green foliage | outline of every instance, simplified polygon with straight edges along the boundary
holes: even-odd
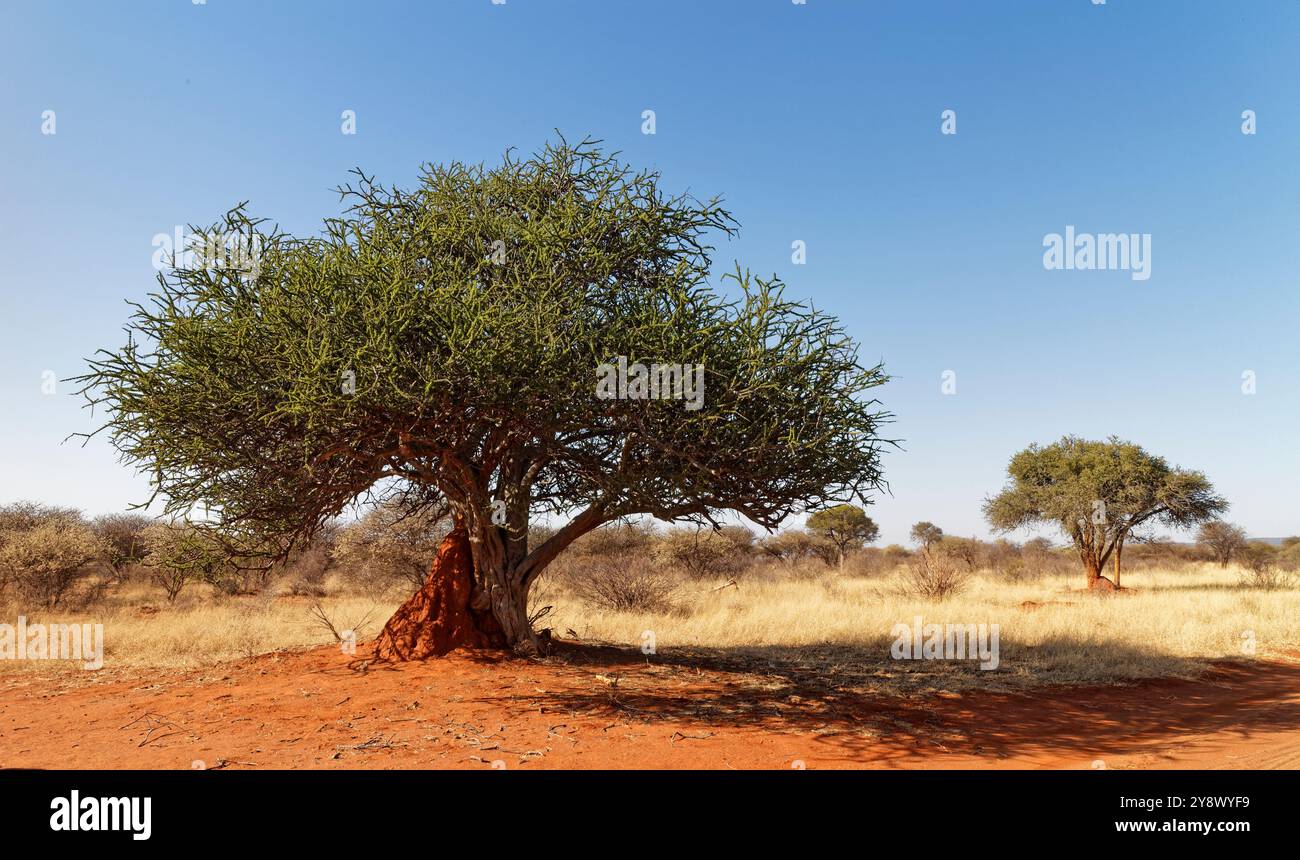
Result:
[[[876,540],[879,535],[879,528],[865,513],[862,509],[853,505],[843,504],[816,511],[809,516],[806,527],[835,546],[838,564],[842,567],[845,555],[848,551],[861,548],[866,544]]]
[[[943,539],[944,533],[941,528],[928,521],[920,521],[913,525],[910,531],[910,536],[913,541],[923,547],[929,547]]]
[[[1095,579],[1112,554],[1126,539],[1143,537],[1142,528],[1158,525],[1183,529],[1214,518],[1229,507],[1202,473],[1169,466],[1163,458],[1148,453],[1137,445],[1112,438],[1102,443],[1068,436],[1048,446],[1033,445],[1013,457],[1008,468],[1009,482],[1001,493],[985,501],[984,514],[995,529],[1005,531],[1045,524],[1057,525],[1072,540],[1079,551],[1090,580]]]
[[[394,480],[421,484],[444,499],[489,541],[504,540],[513,563],[523,561],[529,513],[590,511],[578,527],[554,537],[561,545],[602,522],[640,512],[668,519],[733,509],[771,527],[800,507],[869,493],[881,485],[878,427],[886,417],[866,394],[887,379],[880,367],[861,366],[855,345],[832,317],[783,297],[783,284],[735,269],[733,301],[710,288],[710,234],[731,235],[735,222],[717,202],[663,194],[657,173],[635,172],[588,141],[553,145],[524,160],[508,154],[498,166],[428,165],[413,190],[388,189],[368,176],[339,190],[349,207],[316,237],[294,238],[235,209],[205,232],[238,236],[261,252],[252,271],[224,264],[175,269],[130,319],[126,346],[99,354],[81,380],[88,402],[108,407],[106,430],[117,449],[147,472],[170,514],[211,509],[226,533],[251,542],[307,535],[378,483]],[[602,400],[594,396],[597,366],[617,359],[704,364],[705,407],[693,412],[674,400]],[[499,535],[481,522],[494,498],[508,502],[508,528]]]

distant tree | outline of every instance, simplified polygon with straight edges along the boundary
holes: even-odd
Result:
[[[817,556],[817,544],[820,539],[804,530],[796,529],[789,529],[767,537],[760,542],[759,549],[763,555],[788,565],[792,566],[800,561]]]
[[[963,564],[969,573],[979,567],[988,550],[982,542],[974,538],[964,538],[949,536],[945,536],[938,544],[943,550],[946,556]],[[922,549],[929,549],[927,545]]]
[[[1022,549],[1026,552],[1042,555],[1050,554],[1055,548],[1050,539],[1039,536],[1031,539],[1025,542]]]
[[[877,539],[879,535],[879,528],[865,513],[862,508],[847,503],[814,512],[807,520],[808,530],[824,538],[835,546],[837,566],[842,569],[846,553],[852,549],[859,549]]]
[[[1068,436],[1048,446],[1032,445],[1012,458],[1008,467],[1009,482],[1000,494],[985,501],[984,513],[995,530],[1007,531],[1045,524],[1055,524],[1071,539],[1080,556],[1089,588],[1113,589],[1119,586],[1123,543],[1144,526],[1191,527],[1216,517],[1229,507],[1202,473],[1169,466],[1163,458],[1146,453],[1140,446],[1113,438],[1103,442]],[[1104,577],[1101,570],[1114,555],[1115,583]]]
[[[910,532],[911,540],[921,546],[927,548],[943,539],[944,533],[941,528],[928,521],[921,521],[913,525]]]
[[[178,521],[169,523],[155,522],[145,529],[141,536],[150,549],[144,563],[149,572],[150,579],[163,590],[169,603],[173,603],[187,584],[198,581],[221,585],[224,577],[229,575],[231,567],[228,551],[211,532],[197,527],[192,523]]]
[[[1198,533],[1198,542],[1206,548],[1221,567],[1226,568],[1232,559],[1240,553],[1247,545],[1247,534],[1241,527],[1218,520],[1213,520],[1202,525]]]

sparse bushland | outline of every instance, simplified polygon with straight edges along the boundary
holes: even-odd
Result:
[[[677,579],[669,604],[658,608],[593,608],[591,592],[579,581],[567,582],[559,567],[540,581],[534,608],[551,607],[543,622],[560,638],[638,646],[646,629],[654,632],[659,649],[721,649],[759,662],[774,649],[793,649],[809,672],[850,661],[880,695],[944,689],[1033,687],[1038,685],[1108,683],[1188,673],[1211,659],[1252,659],[1243,649],[1243,634],[1251,634],[1259,657],[1288,657],[1300,646],[1300,589],[1265,590],[1242,585],[1235,563],[1225,570],[1210,560],[1142,571],[1117,599],[1098,601],[1077,585],[1074,568],[1011,582],[996,572],[981,570],[969,575],[964,591],[940,601],[901,593],[905,567],[867,577],[840,574],[815,561],[810,566],[820,576],[799,575],[780,562],[759,561],[740,578],[738,587],[719,588],[725,581]],[[335,644],[335,640],[312,613],[317,602],[337,626],[368,616],[381,620],[401,598],[380,599],[355,591],[354,579],[335,574],[326,578],[328,594],[320,599],[284,596],[225,596],[208,584],[193,584],[168,606],[158,588],[139,579],[114,589],[91,611],[48,611],[13,605],[0,609],[10,619],[21,610],[43,621],[85,621],[105,624],[105,671],[200,666],[265,652]],[[1000,624],[1002,665],[995,673],[947,662],[901,664],[888,658],[892,626],[920,615],[927,621]],[[90,674],[50,661],[0,661],[0,672],[66,673],[81,679]],[[376,624],[362,631],[361,642],[374,635]]]
[[[1258,542],[1245,545],[1238,554],[1242,572],[1242,583],[1245,587],[1269,591],[1294,588],[1300,579],[1297,574],[1297,564],[1292,555],[1275,546]]]
[[[654,558],[664,566],[678,571],[693,579],[702,579],[710,577],[735,577],[749,566],[753,550],[754,534],[747,529],[739,526],[727,526],[717,529],[702,527],[680,527],[669,530],[658,538],[653,545]]]
[[[936,541],[927,551],[869,547],[847,555],[842,571],[800,547],[818,537],[796,528],[765,537],[623,523],[595,530],[573,544],[538,583],[529,615],[557,638],[639,645],[644,631],[653,630],[659,647],[726,649],[757,656],[772,648],[806,650],[806,662],[850,660],[875,676],[881,692],[984,686],[1024,687],[1044,683],[1104,683],[1181,672],[1212,659],[1251,656],[1243,652],[1243,637],[1249,633],[1261,656],[1284,656],[1300,647],[1300,591],[1290,577],[1289,549],[1255,543],[1225,570],[1203,545],[1156,543],[1137,544],[1128,552],[1128,588],[1115,600],[1097,601],[1076,585],[1072,551],[1043,541]],[[197,666],[277,650],[332,644],[336,640],[320,619],[322,612],[339,630],[362,619],[383,619],[415,586],[408,580],[402,588],[346,566],[352,562],[332,551],[358,523],[344,523],[269,574],[268,586],[257,594],[226,594],[215,577],[194,577],[168,601],[166,585],[151,580],[147,561],[119,579],[102,560],[76,575],[55,608],[39,594],[11,589],[0,600],[0,619],[104,623],[107,668]],[[987,674],[948,664],[901,667],[888,658],[889,630],[918,616],[942,622],[1000,624],[1004,669]],[[76,512],[46,513],[0,509],[0,520],[21,532],[51,515],[76,524]],[[751,548],[743,564],[698,574],[716,561],[713,548],[728,540]],[[62,664],[0,661],[0,672],[73,672]],[[693,544],[705,559],[682,564],[680,554]],[[360,632],[363,641],[376,633],[377,622]],[[925,588],[917,588],[917,569],[926,572]]]
[[[403,589],[409,594],[419,588],[428,577],[430,564],[441,542],[451,530],[451,521],[445,510],[439,507],[411,506],[400,499],[386,499],[366,512],[357,522],[339,531],[334,542],[332,558],[340,568],[360,578],[381,592],[386,588]]]
[[[164,593],[168,602],[173,603],[188,583],[198,581],[224,586],[228,592],[237,593],[226,585],[233,578],[227,553],[208,533],[188,523],[159,523],[151,524],[143,530],[142,537],[148,549],[143,563],[151,579]]]

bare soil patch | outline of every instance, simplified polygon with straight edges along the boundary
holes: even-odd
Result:
[[[266,655],[187,672],[49,677],[16,675],[0,679],[0,766],[10,768],[217,768],[990,768],[1290,768],[1300,766],[1300,664],[1268,660],[1217,663],[1197,680],[1152,680],[1129,686],[1047,687],[1030,694],[981,690],[888,696],[873,692],[846,652],[839,664],[827,649],[677,649],[649,658],[634,649],[564,643],[553,657],[533,660],[464,651],[424,662],[388,663],[373,660],[367,647],[349,657],[335,647]]]

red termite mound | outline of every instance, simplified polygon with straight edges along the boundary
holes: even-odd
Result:
[[[473,567],[471,547],[466,529],[458,524],[440,544],[426,583],[400,607],[388,621],[376,641],[375,655],[378,659],[393,661],[417,660],[443,655],[458,648],[506,648],[505,637],[490,610],[476,610],[470,606],[473,589]]]
[[[1112,594],[1117,591],[1117,586],[1109,579],[1103,576],[1099,576],[1089,581],[1088,589],[1094,593],[1103,594]]]

